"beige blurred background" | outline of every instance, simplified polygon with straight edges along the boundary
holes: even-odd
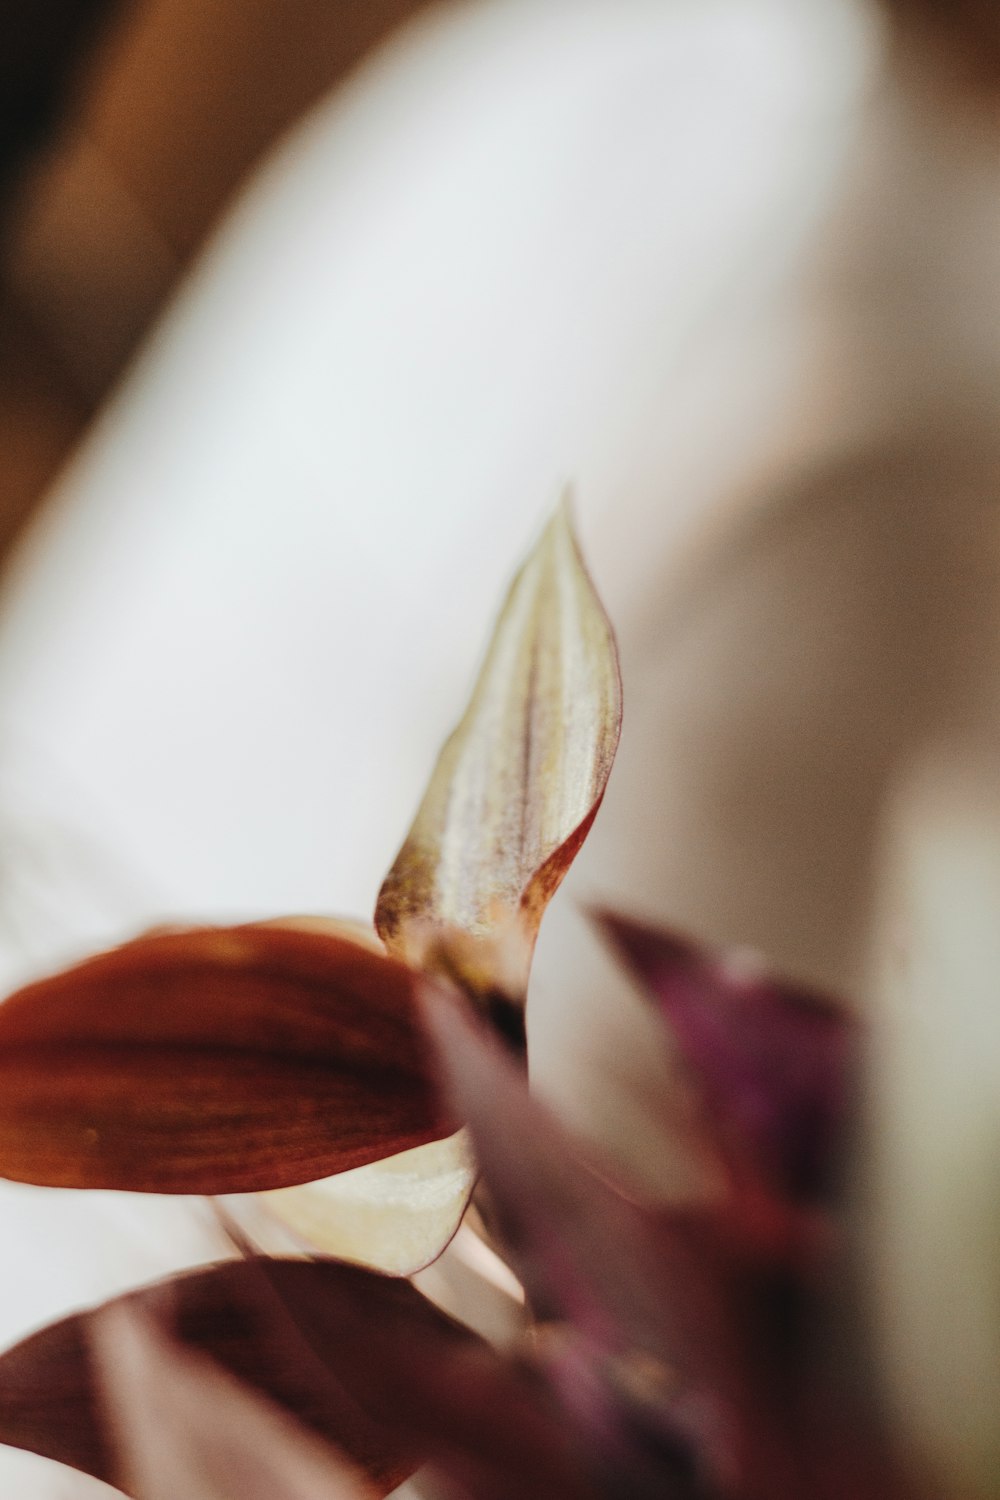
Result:
[[[117,378],[248,171],[263,152],[307,107],[349,73],[397,24],[419,8],[412,0],[367,0],[357,3],[204,0],[46,1],[28,18],[7,21],[5,76],[9,93],[28,74],[44,100],[45,124],[14,184],[0,292],[0,445],[3,479],[0,539],[9,536],[37,500]],[[61,28],[68,40],[63,47],[54,40]]]

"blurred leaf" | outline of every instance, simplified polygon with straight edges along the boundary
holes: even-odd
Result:
[[[436,933],[454,928],[480,941],[480,973],[473,955],[464,956],[472,988],[523,995],[532,948],[544,909],[583,842],[603,795],[618,741],[622,705],[617,655],[611,628],[582,563],[565,505],[556,513],[510,589],[465,716],[442,750],[414,824],[377,898],[376,925],[389,950],[420,966]],[[492,972],[495,957],[505,972]],[[494,956],[497,942],[506,950]]]
[[[252,925],[167,933],[138,940],[22,990],[0,1006],[0,1175],[44,1185],[194,1193],[226,1193],[281,1187],[354,1167],[447,1134],[449,1128],[428,1075],[414,1004],[416,977],[402,965],[344,938],[276,926]]]
[[[408,1283],[332,1261],[246,1260],[195,1272],[111,1303],[170,1322],[180,1343],[207,1356],[342,1450],[383,1496],[426,1456],[436,1456],[452,1474],[490,1478],[480,1491],[531,1500],[584,1500],[589,1493],[580,1476],[579,1463],[543,1383],[527,1369],[505,1359],[475,1335],[440,1312]],[[91,1329],[107,1310],[76,1315],[38,1333],[0,1357],[0,1440],[121,1483],[100,1401],[99,1379],[91,1352]]]
[[[435,999],[429,1010],[433,1034],[441,1050],[447,1087],[458,1110],[466,1115],[497,1227],[538,1319],[568,1321],[608,1351],[622,1352],[639,1346],[655,1357],[673,1362],[688,1349],[664,1266],[664,1245],[642,1210],[625,1199],[582,1158],[579,1147],[545,1106],[530,1094],[522,1074],[482,1026],[468,1019],[451,1000]],[[690,1354],[697,1355],[701,1326]]]
[[[868,1392],[863,1352],[846,1347],[833,1360],[827,1335],[834,1278],[827,1259],[813,1262],[804,1276],[777,1261],[734,1255],[728,1212],[713,1202],[654,1211],[629,1202],[583,1160],[578,1147],[548,1110],[531,1097],[520,1071],[493,1038],[446,997],[434,996],[427,1007],[457,1112],[466,1115],[497,1227],[538,1317],[550,1325],[541,1347],[544,1362],[607,1499],[719,1500],[722,1495],[742,1500],[902,1500],[922,1493],[896,1461]]]
[[[678,1380],[697,1381],[711,1396],[715,1422],[728,1407],[731,1421],[743,1378],[727,1320],[730,1309],[720,1290],[717,1268],[701,1243],[693,1243],[665,1217],[660,1219],[631,1204],[581,1158],[579,1148],[547,1108],[530,1095],[520,1070],[481,1026],[474,1023],[450,1001],[435,997],[427,1011],[456,1109],[466,1115],[497,1227],[537,1318],[569,1329],[571,1358],[554,1361],[564,1400],[600,1454],[622,1439],[619,1399],[602,1371],[639,1357],[651,1380],[663,1393],[659,1411],[661,1441],[674,1440],[677,1484],[687,1459],[682,1420],[677,1402]]]
[[[373,1331],[386,1321],[393,1333],[448,1341],[472,1338],[438,1312],[408,1284],[326,1262],[246,1260],[200,1270],[122,1297],[107,1307],[124,1308],[168,1323],[182,1345],[207,1357],[341,1448],[384,1494],[417,1466],[421,1454],[398,1430],[394,1414],[383,1407],[372,1415],[350,1389],[350,1358],[343,1355],[337,1335],[340,1317],[344,1310],[350,1330],[362,1320]],[[94,1320],[106,1315],[107,1308],[74,1315],[37,1333],[0,1356],[0,1441],[55,1459],[113,1483],[121,1481],[101,1401],[100,1380],[91,1345]]]
[[[97,1379],[126,1490],[140,1500],[314,1500],[372,1500],[377,1495],[357,1469],[281,1409],[235,1379],[212,1360],[184,1349],[133,1305],[117,1304],[92,1318],[90,1331],[97,1367]]]
[[[743,954],[721,955],[611,913],[597,913],[597,923],[661,1009],[681,1055],[696,1078],[712,1122],[729,1158],[745,1159],[750,1169],[797,1202],[829,1198],[846,1141],[857,1025],[844,1007],[800,988],[772,980]]]

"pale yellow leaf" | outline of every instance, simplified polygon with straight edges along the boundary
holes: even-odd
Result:
[[[487,952],[502,938],[508,993],[511,931],[517,932],[521,954],[516,984],[522,990],[542,913],[580,846],[602,799],[618,741],[621,713],[620,677],[613,633],[580,556],[565,503],[558,510],[511,586],[465,715],[443,749],[415,821],[382,888],[376,908],[376,925],[390,953],[418,964],[426,959],[429,927],[458,930],[482,941]]]
[[[313,1183],[256,1195],[256,1202],[306,1248],[395,1275],[410,1276],[436,1258],[452,1238],[462,1220],[477,1174],[465,1131],[455,1135]],[[315,916],[276,918],[271,925],[344,936],[382,952],[382,942],[370,926],[349,920]],[[255,1219],[244,1225],[267,1250],[269,1237],[267,1224]],[[236,1210],[238,1222],[247,1216]]]
[[[567,871],[601,802],[617,745],[621,714],[620,678],[613,633],[583,563],[563,503],[512,584],[465,715],[442,751],[417,817],[377,900],[376,925],[389,953],[416,966],[444,972],[475,993],[499,992],[518,1001],[524,996],[533,945],[545,906]],[[465,1131],[457,1135],[309,1186],[271,1193],[263,1200],[284,1225],[316,1249],[396,1274],[410,1274],[439,1256],[460,1222],[475,1183],[475,1165]]]
[[[358,1262],[390,1274],[410,1276],[435,1259],[456,1233],[467,1205],[477,1172],[464,1130],[456,1135],[305,1186],[260,1195],[260,1201],[308,1246],[340,1259]]]

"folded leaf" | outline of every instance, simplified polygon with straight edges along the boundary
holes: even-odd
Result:
[[[128,1296],[111,1305],[168,1320],[178,1341],[191,1351],[200,1352],[341,1449],[383,1496],[427,1455],[456,1473],[492,1476],[493,1492],[530,1500],[581,1500],[590,1494],[549,1395],[538,1378],[438,1311],[410,1283],[332,1262],[246,1260],[197,1272]],[[111,1443],[91,1347],[93,1323],[107,1312],[79,1314],[42,1331],[0,1357],[0,1441],[31,1450],[121,1485],[123,1478]],[[498,1475],[509,1488],[497,1490]]]
[[[233,1377],[212,1360],[182,1347],[136,1307],[120,1304],[96,1315],[90,1326],[99,1386],[126,1491],[141,1500],[319,1500],[373,1500],[377,1494],[354,1465],[282,1410]]]
[[[412,1275],[437,1258],[454,1236],[465,1212],[477,1171],[465,1130],[452,1136],[310,1184],[264,1194],[259,1201],[308,1246],[329,1255],[370,1266],[393,1275]]]
[[[774,981],[736,955],[717,954],[612,913],[598,913],[598,924],[662,1010],[681,1054],[700,1086],[711,1121],[730,1158],[744,1159],[748,1167],[795,1200],[821,1199],[831,1192],[847,1130],[857,1024],[842,1006],[802,989]]]
[[[441,753],[416,819],[377,900],[376,925],[390,950],[419,965],[428,950],[428,930],[454,928],[483,940],[487,959],[472,987],[524,991],[531,951],[543,911],[585,837],[602,798],[618,742],[622,704],[617,656],[611,628],[583,566],[565,506],[560,508],[511,587],[465,715]],[[503,984],[490,971],[490,943],[500,937],[505,945]]]
[[[408,1284],[329,1262],[247,1260],[196,1271],[118,1299],[109,1306],[166,1321],[182,1344],[206,1356],[344,1451],[384,1495],[417,1466],[422,1455],[411,1434],[403,1436],[390,1409],[368,1411],[350,1390],[350,1359],[343,1357],[337,1335],[342,1312],[352,1330],[362,1320],[374,1331],[385,1323],[393,1337],[425,1338],[444,1346],[474,1338],[442,1315]],[[106,1309],[78,1314],[46,1328],[0,1356],[0,1442],[32,1451],[120,1485],[123,1478],[108,1428],[92,1346],[94,1320],[106,1314]]]
[[[146,937],[22,990],[0,1005],[0,1175],[42,1185],[219,1194],[281,1187],[349,1169],[449,1133],[429,1075],[414,1003],[416,978],[405,966],[340,936],[260,925],[175,932]]]

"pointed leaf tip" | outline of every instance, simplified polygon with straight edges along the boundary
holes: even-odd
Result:
[[[455,928],[479,941],[488,956],[490,942],[503,944],[503,987],[524,990],[531,952],[543,912],[582,843],[604,795],[620,733],[621,693],[617,653],[611,627],[584,567],[565,502],[559,506],[510,588],[464,717],[442,750],[414,824],[379,894],[375,922],[388,948],[418,964],[426,958],[430,932]],[[520,960],[511,965],[512,933],[520,946]]]
[[[828,1195],[846,1130],[850,1105],[852,1064],[857,1026],[848,1011],[834,1001],[767,976],[757,963],[738,953],[714,953],[673,935],[609,912],[595,912],[595,922],[660,1007],[681,1054],[701,1088],[709,1116],[728,1153],[794,1200],[820,1199]]]

